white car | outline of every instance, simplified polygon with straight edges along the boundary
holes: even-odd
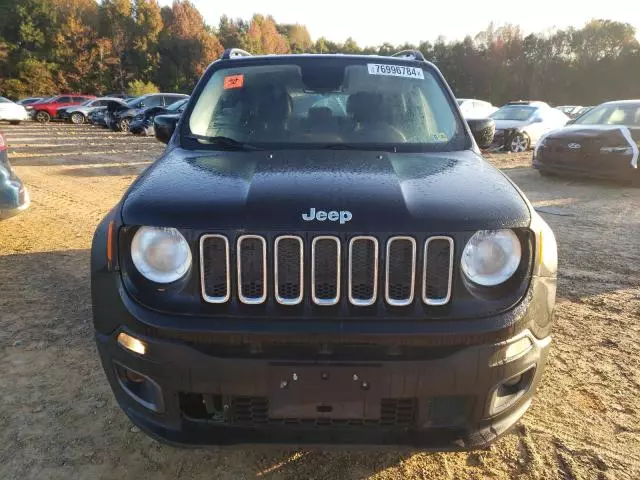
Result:
[[[530,101],[514,101],[503,106],[491,116],[495,122],[495,131],[492,149],[503,149],[515,153],[523,152],[534,147],[539,139],[548,132],[563,127],[571,119],[561,111],[551,107],[546,102]]]
[[[499,109],[487,101],[475,99],[467,99],[459,98],[457,101],[464,118],[488,118],[493,113]]]
[[[29,116],[27,110],[23,106],[16,103],[4,97],[0,97],[0,121],[7,121],[13,124],[18,124],[22,121],[28,120]]]

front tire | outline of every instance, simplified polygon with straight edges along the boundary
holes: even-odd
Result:
[[[80,125],[85,123],[86,120],[83,114],[79,112],[76,112],[71,115],[71,122],[76,125]]]
[[[51,120],[51,116],[48,112],[44,111],[38,111],[35,116],[35,120],[40,123],[43,124],[47,123]]]
[[[125,133],[129,132],[130,119],[128,118],[122,118],[118,123],[118,127],[121,132],[125,132]]]
[[[522,133],[515,133],[511,138],[508,145],[508,150],[512,153],[520,153],[524,152],[528,150],[530,145],[530,139],[526,134]]]

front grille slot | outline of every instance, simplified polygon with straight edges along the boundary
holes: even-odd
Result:
[[[338,238],[329,236],[319,236],[314,238],[312,242],[311,291],[312,300],[315,304],[325,306],[337,304],[340,298],[340,280],[341,276],[340,267],[340,241]]]
[[[423,286],[422,297],[425,304],[433,306],[438,306],[447,304],[450,300],[452,284],[453,259],[454,251],[453,239],[449,237],[438,236],[429,238],[425,243],[423,274]]]
[[[300,237],[294,236],[279,236],[275,242],[275,249],[274,270],[275,297],[278,303],[285,305],[295,305],[300,303],[303,298],[303,256],[304,252],[303,247],[303,241]]]
[[[238,292],[239,299],[242,303],[249,304],[260,304],[265,302],[267,295],[266,246],[266,242],[263,237],[255,235],[244,235],[238,238],[237,247]]]
[[[227,238],[221,235],[203,235],[200,240],[200,245],[201,255],[200,260],[201,282],[201,289],[203,298],[206,302],[213,303],[224,303],[228,301],[230,297],[230,278],[229,255],[229,244]]]
[[[385,297],[388,304],[394,306],[405,306],[411,304],[414,298],[415,285],[416,251],[416,240],[410,237],[391,237],[387,243],[386,256]]]
[[[359,236],[351,239],[349,243],[349,275],[348,280],[349,296],[349,300],[353,305],[360,306],[368,306],[374,304],[377,298],[378,278],[378,242],[375,237],[365,236]]]

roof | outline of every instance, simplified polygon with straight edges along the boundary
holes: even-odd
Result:
[[[640,99],[634,99],[636,100],[630,99],[632,100],[617,100],[613,101],[605,102],[601,105],[615,105],[636,104],[640,104]]]

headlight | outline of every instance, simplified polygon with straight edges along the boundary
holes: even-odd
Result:
[[[514,232],[510,230],[499,230],[495,231],[477,231],[467,243],[462,253],[461,268],[467,279],[476,284],[489,287],[498,285],[509,279],[515,272],[520,264],[521,256],[521,244]]]
[[[138,271],[146,278],[151,281],[164,284],[173,282],[183,277],[190,268],[192,261],[191,251],[187,242],[179,231],[173,228],[160,228],[143,226],[135,233],[131,245],[131,254],[133,262]]]

